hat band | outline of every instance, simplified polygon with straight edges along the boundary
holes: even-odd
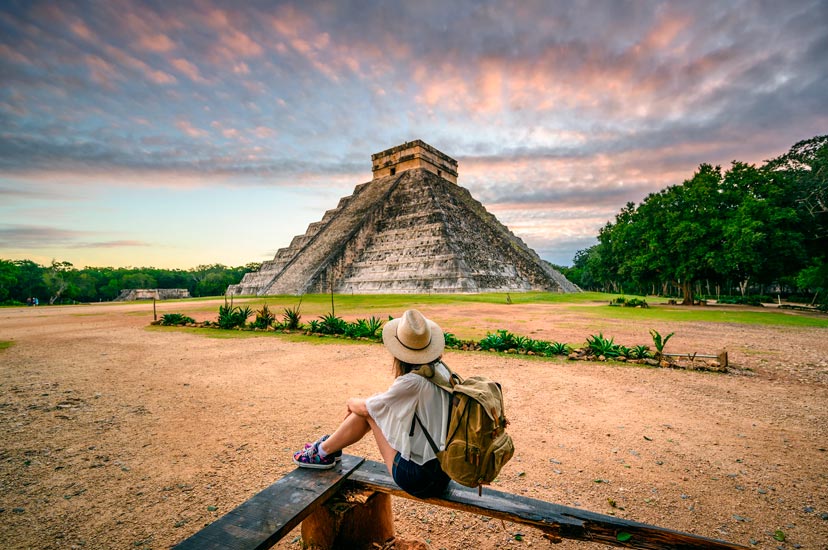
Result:
[[[409,346],[399,339],[399,338],[395,330],[395,339],[404,347],[409,350],[414,351],[421,351],[429,347],[431,343],[431,338],[429,338],[428,342],[423,346],[419,348],[416,348]]]

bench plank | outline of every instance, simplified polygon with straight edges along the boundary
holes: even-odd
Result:
[[[451,482],[447,491],[442,497],[423,500],[432,504],[528,525],[544,531],[551,540],[564,538],[602,543],[621,547],[660,550],[685,550],[700,549],[743,550],[747,547],[719,540],[699,536],[560,505],[485,488],[482,496],[478,496],[477,489],[467,488]],[[374,461],[366,461],[348,479],[346,484],[418,500],[400,489],[394,482],[384,465]],[[623,541],[618,540],[621,533],[630,534],[629,540],[622,534]]]
[[[363,463],[364,458],[344,455],[338,466],[328,470],[298,468],[200,531],[173,547],[177,550],[204,550],[208,549],[259,550],[270,548],[322,504],[338,491],[348,476]]]

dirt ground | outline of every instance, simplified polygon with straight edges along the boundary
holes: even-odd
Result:
[[[0,309],[0,341],[14,342],[0,356],[0,547],[10,549],[166,548],[199,530],[293,469],[290,452],[338,425],[348,396],[365,396],[384,390],[391,382],[390,359],[382,345],[335,341],[293,342],[283,337],[211,338],[193,331],[150,328],[152,305],[127,304]],[[518,451],[493,488],[553,502],[761,548],[828,549],[828,330],[677,321],[661,328],[676,332],[670,350],[712,352],[727,349],[737,370],[727,375],[626,365],[448,351],[445,362],[464,375],[484,374],[503,383],[510,431]],[[424,309],[425,314],[460,336],[503,328],[541,339],[576,342],[600,330],[620,342],[649,343],[648,327],[578,315],[561,305],[469,305]],[[424,505],[407,499],[393,499],[398,538],[421,541],[434,549],[547,547],[550,543],[529,527]],[[215,319],[219,302],[159,303],[159,312],[184,312],[200,320]],[[348,452],[381,460],[370,439]],[[278,549],[298,549],[301,545],[298,528],[279,543]],[[555,548],[587,550],[603,545],[565,541]],[[772,538],[777,529],[786,535],[783,543]]]

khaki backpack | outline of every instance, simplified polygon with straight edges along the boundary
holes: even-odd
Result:
[[[505,431],[507,421],[504,415],[503,399],[500,384],[482,376],[476,376],[465,379],[451,371],[449,381],[435,374],[430,365],[411,371],[422,376],[451,394],[449,422],[445,447],[441,452],[415,412],[411,430],[413,436],[415,422],[419,424],[437,457],[444,472],[457,483],[469,487],[478,487],[478,493],[482,495],[482,485],[491,483],[514,454],[514,446],[511,438]]]

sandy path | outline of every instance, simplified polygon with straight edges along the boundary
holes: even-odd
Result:
[[[380,392],[391,382],[388,357],[381,345],[296,343],[272,336],[220,339],[180,331],[146,330],[152,315],[146,304],[0,309],[0,339],[15,342],[0,354],[0,528],[3,548],[166,548],[215,519],[292,469],[290,452],[305,441],[334,429],[346,397]],[[727,375],[456,352],[447,353],[446,362],[465,375],[485,374],[502,382],[517,454],[504,470],[495,488],[644,522],[766,548],[828,548],[828,338],[825,330],[675,323],[675,348],[729,349],[733,361],[753,372]],[[395,499],[398,536],[428,542],[433,549],[498,548],[549,544],[532,529]],[[556,305],[468,305],[424,311],[456,334],[505,328],[537,338],[576,341],[597,331],[595,319],[582,319]],[[646,328],[605,320],[600,328],[620,341],[645,342]],[[160,311],[189,311],[196,319],[216,318],[200,303],[159,305]],[[369,440],[350,450],[378,461],[380,457]],[[298,530],[280,542],[279,548],[299,548]],[[585,549],[602,547],[565,542],[555,547]],[[788,543],[770,538],[777,528],[786,532]]]

